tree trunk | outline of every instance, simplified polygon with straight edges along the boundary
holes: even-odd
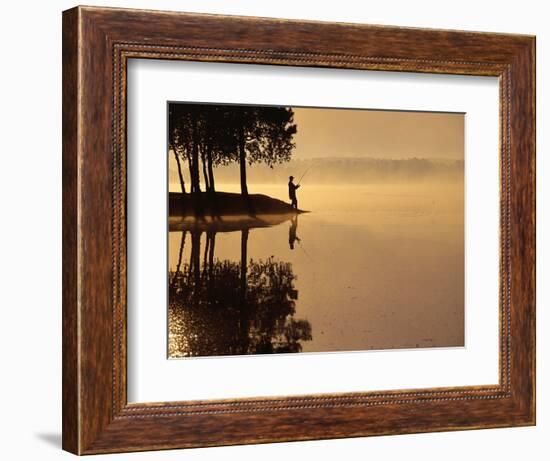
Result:
[[[194,182],[193,165],[192,156],[188,150],[187,151],[187,161],[189,172],[190,182],[191,180],[190,192],[193,193],[194,191]]]
[[[193,192],[200,193],[200,184],[199,163],[198,140],[198,136],[196,124],[196,120],[194,120],[193,123],[192,157],[193,169],[192,167],[193,172],[193,176],[192,180],[193,186]]]
[[[248,196],[247,182],[246,175],[246,162],[245,139],[244,134],[245,133],[241,132],[239,142],[239,154],[240,172],[241,194],[244,196]]]
[[[208,150],[207,154],[208,166],[209,184],[211,192],[215,192],[215,183],[214,178],[213,167],[212,154],[210,150]]]
[[[200,153],[201,157],[203,174],[205,185],[206,191],[209,191],[211,186],[210,187],[209,179],[207,171],[206,162],[206,155],[203,147],[201,150],[200,148]]]
[[[173,152],[176,159],[178,170],[179,179],[182,192],[184,194],[186,193],[184,180],[182,172],[181,164],[179,156],[174,148]]]
[[[194,147],[193,151],[193,166],[194,188],[194,192],[199,193],[201,192],[200,184],[199,163],[198,152],[196,147]]]

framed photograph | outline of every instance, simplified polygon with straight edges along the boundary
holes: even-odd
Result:
[[[63,449],[78,454],[85,454],[532,425],[535,421],[535,37],[529,36],[88,7],[79,7],[63,12]]]

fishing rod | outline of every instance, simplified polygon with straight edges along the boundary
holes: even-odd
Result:
[[[300,178],[297,184],[298,185],[300,185],[302,180],[304,177],[309,171],[313,166],[314,165],[310,165],[305,171]]]

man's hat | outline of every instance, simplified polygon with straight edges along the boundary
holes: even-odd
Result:
[[[289,180],[293,180],[294,178],[294,176],[289,176]]]

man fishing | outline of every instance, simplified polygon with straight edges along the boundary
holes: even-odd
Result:
[[[294,181],[294,176],[290,176],[289,179],[288,187],[289,197],[291,201],[291,205],[294,209],[298,210],[298,205],[297,200],[296,191],[300,186],[300,184],[294,184],[293,179]]]

